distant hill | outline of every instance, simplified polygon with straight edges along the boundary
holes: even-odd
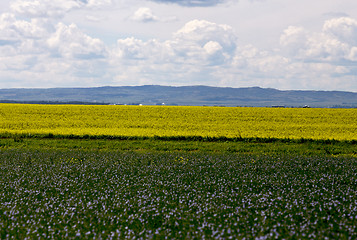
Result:
[[[188,86],[178,87],[151,85],[145,86],[104,87],[86,88],[59,88],[37,89],[0,89],[0,102],[52,103],[115,104],[171,105],[212,106],[244,106],[267,107],[274,106],[301,107],[305,105],[312,107],[357,107],[357,93],[352,92],[334,91],[283,91],[275,89],[255,87],[243,88],[228,88],[201,86]]]

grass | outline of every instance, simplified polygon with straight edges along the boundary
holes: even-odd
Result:
[[[353,141],[310,140],[306,139],[293,140],[281,139],[237,139],[230,139],[226,138],[206,139],[202,138],[199,142],[188,138],[182,138],[185,140],[179,140],[168,138],[141,138],[107,139],[93,139],[87,138],[81,139],[45,137],[43,138],[27,138],[15,135],[10,138],[0,138],[0,148],[5,149],[15,149],[19,148],[26,149],[80,149],[84,150],[117,151],[163,152],[168,151],[198,152],[215,153],[237,153],[260,154],[278,154],[276,153],[307,155],[346,155],[353,156],[357,155],[357,144]]]

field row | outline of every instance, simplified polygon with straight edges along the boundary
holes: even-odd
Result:
[[[25,149],[33,151],[54,150],[71,150],[92,151],[94,150],[104,152],[112,151],[125,152],[157,153],[162,152],[198,152],[210,154],[221,153],[253,154],[262,155],[290,155],[313,156],[319,155],[324,156],[344,156],[357,157],[357,146],[356,142],[329,141],[317,141],[313,140],[304,142],[287,141],[257,142],[235,141],[208,141],[186,140],[182,141],[174,140],[159,140],[151,138],[145,139],[128,139],[122,140],[116,139],[108,141],[108,139],[74,139],[38,138],[6,138],[0,139],[0,150],[4,151],[16,149]]]
[[[164,136],[168,137],[177,136],[225,137],[230,138],[259,138],[320,139],[357,140],[357,109],[285,109],[263,108],[235,108],[213,107],[184,107],[150,106],[108,106],[42,105],[0,104],[0,134],[36,134],[107,136],[132,136],[143,137]]]

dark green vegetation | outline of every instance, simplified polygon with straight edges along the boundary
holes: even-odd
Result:
[[[295,142],[279,142],[185,141],[173,141],[153,139],[112,140],[98,139],[31,139],[16,137],[0,140],[0,239],[40,239],[51,238],[84,239],[153,238],[200,239],[204,238],[261,239],[287,238],[306,239],[320,238],[333,239],[357,239],[357,151],[355,142],[321,142],[317,141]]]
[[[352,92],[330,91],[282,91],[274,89],[254,87],[246,88],[225,88],[202,86],[191,86],[175,87],[151,85],[147,86],[100,87],[96,88],[63,88],[41,89],[0,89],[0,100],[9,100],[28,103],[35,102],[52,104],[56,102],[70,102],[97,103],[129,104],[160,105],[164,103],[167,105],[181,105],[200,106],[204,105],[213,106],[259,106],[263,107],[276,105],[281,106],[291,106],[300,107],[306,105],[313,107],[357,107],[357,93]]]
[[[332,155],[357,156],[357,146],[356,141],[316,140],[302,139],[293,140],[256,138],[248,139],[228,138],[170,137],[118,137],[111,139],[100,138],[95,140],[90,136],[86,137],[74,136],[56,136],[47,134],[45,135],[34,135],[30,138],[23,137],[26,135],[9,135],[4,138],[0,138],[0,149],[19,149],[17,148],[36,150],[53,150],[76,149],[87,151],[95,150],[98,151],[128,151],[151,152],[164,152],[168,151],[189,152],[222,153],[268,154],[286,154],[305,155],[309,156],[314,155]]]

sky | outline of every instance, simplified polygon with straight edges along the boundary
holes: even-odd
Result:
[[[167,85],[172,86],[203,85],[225,87],[251,87],[255,86],[285,90],[336,90],[357,92],[357,0],[167,0],[1,0],[0,8],[0,88],[96,87],[101,86]]]

